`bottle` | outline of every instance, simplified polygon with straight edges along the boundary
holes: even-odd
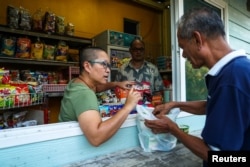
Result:
[[[171,87],[165,90],[164,91],[164,103],[166,103],[172,101],[172,88]]]

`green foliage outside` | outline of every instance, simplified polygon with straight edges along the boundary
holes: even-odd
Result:
[[[186,99],[187,101],[198,100],[206,100],[207,95],[207,91],[205,83],[204,75],[208,72],[208,69],[204,67],[203,67],[199,69],[193,69],[191,64],[187,61],[186,64]]]

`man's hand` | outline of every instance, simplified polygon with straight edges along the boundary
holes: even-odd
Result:
[[[171,127],[176,126],[177,126],[176,123],[175,123],[170,119],[166,116],[164,115],[157,115],[158,120],[145,120],[145,125],[152,130],[153,133],[167,133],[171,132]]]
[[[156,106],[153,112],[154,115],[160,115],[158,114],[163,115],[164,115],[168,114],[173,107],[172,102],[167,103],[161,104]]]

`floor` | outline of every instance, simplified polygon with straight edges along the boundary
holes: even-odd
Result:
[[[202,160],[195,155],[191,152],[182,144],[178,142],[175,148],[172,150],[168,152],[155,152],[151,153],[145,152],[139,147],[129,149],[116,152],[102,156],[91,159],[73,163],[66,166],[64,167],[161,167],[165,166],[174,167],[201,167],[202,165]]]

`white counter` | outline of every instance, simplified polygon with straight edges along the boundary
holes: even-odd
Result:
[[[19,128],[0,130],[0,158],[1,166],[5,166],[32,167],[36,166],[43,167],[60,167],[75,162],[85,160],[99,156],[104,155],[121,150],[137,147],[140,147],[135,117],[126,120],[122,126],[112,138],[98,147],[90,145],[81,130],[77,122],[70,122],[41,125],[30,127]],[[197,130],[202,129],[204,122],[204,117],[198,116],[181,117],[177,119],[177,124],[187,124],[190,128],[190,132]]]

